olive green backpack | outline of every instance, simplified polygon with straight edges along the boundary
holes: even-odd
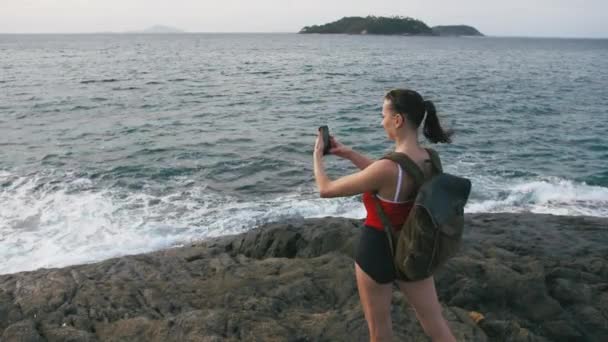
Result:
[[[441,164],[438,154],[433,149],[427,149],[430,156],[433,170],[432,175],[426,178],[420,167],[405,154],[396,152],[390,153],[382,158],[391,160],[399,164],[413,179],[418,190],[412,193],[414,204],[401,230],[396,232],[382,209],[379,201],[374,195],[377,210],[381,218],[387,234],[396,272],[398,279],[412,281],[424,279],[430,276],[451,257],[457,253],[461,244],[464,225],[464,207],[468,199],[471,188],[471,183],[468,179],[444,173]]]

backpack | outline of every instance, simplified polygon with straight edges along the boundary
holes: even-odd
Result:
[[[414,204],[400,231],[395,232],[378,199],[374,196],[376,208],[385,228],[395,268],[397,279],[411,281],[421,280],[430,276],[460,249],[464,225],[464,207],[468,199],[471,188],[471,183],[468,179],[444,173],[437,152],[431,149],[426,149],[430,156],[433,170],[432,175],[426,178],[420,167],[405,154],[394,152],[388,154],[381,159],[388,159],[397,163],[414,179],[414,183],[418,190],[413,193]]]

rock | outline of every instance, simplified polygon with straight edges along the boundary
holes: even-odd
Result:
[[[516,322],[512,321],[494,320],[485,320],[479,325],[488,335],[490,341],[502,341],[525,342],[549,342],[546,338],[537,335],[522,327]]]
[[[6,292],[0,289],[0,331],[6,328],[8,322],[15,322],[21,320],[21,313],[17,312],[16,308],[13,304],[12,297]]]
[[[544,323],[542,327],[547,336],[556,341],[578,341],[583,339],[584,337],[580,331],[574,326],[573,326],[572,322],[561,320],[556,321],[552,321]]]
[[[43,328],[45,339],[48,341],[77,342],[90,342],[97,341],[97,338],[91,332],[79,330],[72,327],[64,323],[60,326],[47,326]]]
[[[582,284],[576,283],[575,281],[568,279],[559,278],[555,280],[553,287],[551,291],[552,296],[556,299],[561,303],[565,304],[582,303],[587,303],[591,301],[592,296],[592,292],[589,286]]]
[[[272,223],[239,235],[215,238],[185,247],[106,260],[99,263],[0,276],[0,341],[368,341],[368,333],[354,278],[353,255],[359,237],[361,222],[357,220],[326,218]],[[446,320],[460,341],[608,341],[608,276],[604,262],[608,240],[606,219],[561,217],[527,214],[468,214],[463,250],[435,275],[436,285]],[[428,341],[404,295],[396,291],[393,295],[392,313],[395,341]],[[469,311],[478,311],[486,318],[476,325],[468,316]]]
[[[111,323],[98,324],[96,327],[96,333],[99,339],[105,341],[117,340],[124,341],[152,341],[171,340],[175,337],[169,334],[168,323],[164,321],[160,321],[139,316],[141,317],[127,318],[121,319]]]
[[[586,332],[590,339],[598,340],[603,339],[608,335],[608,320],[600,311],[600,310],[590,305],[578,305],[573,308],[573,316],[577,317],[578,324],[584,328],[582,329]]]
[[[37,330],[35,324],[32,320],[25,320],[13,324],[7,327],[2,334],[0,340],[7,342],[41,342],[45,341]]]
[[[73,279],[65,275],[66,272],[62,270],[41,270],[34,273],[30,273],[29,277],[17,279],[13,295],[22,312],[26,316],[30,316],[42,312],[51,312],[58,308],[74,294],[75,290],[75,285]]]

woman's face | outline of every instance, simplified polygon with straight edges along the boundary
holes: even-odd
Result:
[[[397,130],[398,126],[400,120],[397,118],[401,117],[395,113],[392,108],[391,102],[385,99],[382,108],[382,124],[388,136],[389,140],[394,140],[397,134]]]

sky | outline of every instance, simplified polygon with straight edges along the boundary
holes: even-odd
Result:
[[[474,26],[484,34],[494,36],[574,37],[608,38],[608,0],[513,0],[507,1],[485,0],[277,0],[21,0],[0,0],[0,33],[72,33],[119,32],[141,30],[154,25],[172,26],[189,32],[296,32],[305,26],[328,23],[346,16],[407,16],[422,20],[430,26],[440,25],[463,24]]]

